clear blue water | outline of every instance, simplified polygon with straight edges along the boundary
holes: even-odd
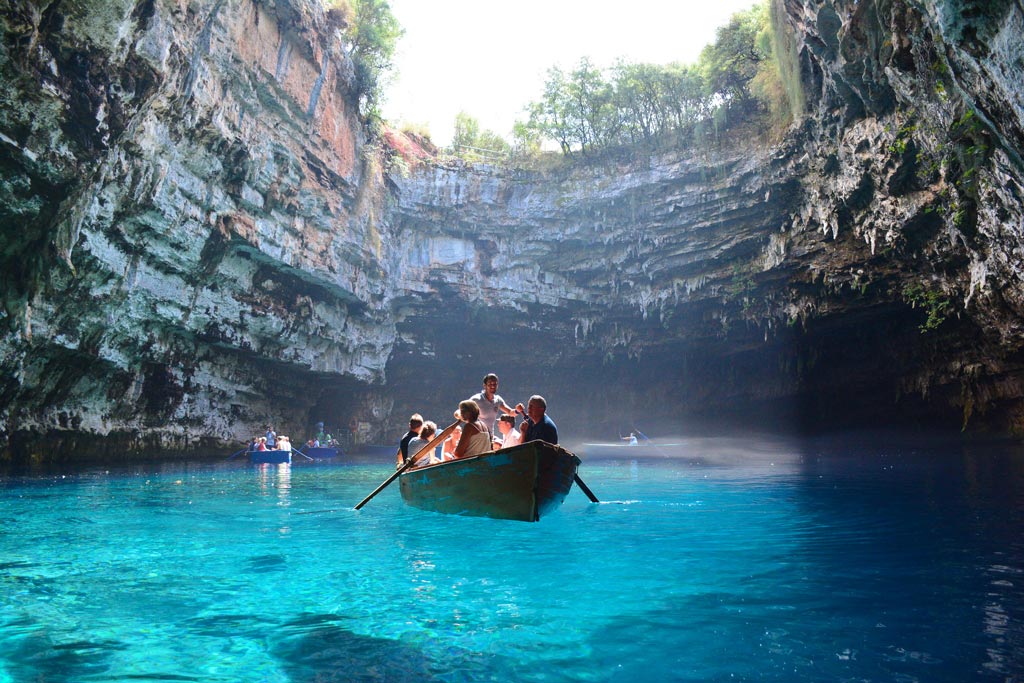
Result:
[[[172,464],[3,477],[0,485],[0,682],[94,681],[788,681],[1023,681],[1024,668],[1024,453],[1009,445],[931,448],[793,445],[778,441],[692,440],[662,459],[585,461],[580,475],[604,503],[593,506],[575,487],[561,509],[536,524],[443,516],[404,507],[395,484],[357,513],[351,508],[392,471],[386,462],[252,466],[241,462]]]

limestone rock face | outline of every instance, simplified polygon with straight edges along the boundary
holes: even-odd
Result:
[[[4,336],[0,341],[0,405],[5,453],[16,458],[152,452],[217,452],[272,426],[303,441],[313,421],[354,428],[362,441],[397,441],[410,411],[441,421],[494,370],[508,400],[544,393],[565,438],[722,417],[787,426],[873,425],[925,421],[972,429],[1019,430],[1024,424],[1021,351],[1024,98],[1024,13],[1018,3],[785,0],[808,104],[806,115],[776,144],[731,140],[672,153],[599,159],[564,171],[540,173],[412,160],[409,173],[387,172],[395,135],[370,136],[360,114],[345,29],[312,0],[183,0],[18,4],[0,9],[0,206]]]
[[[6,323],[0,393],[8,436],[43,434],[68,441],[62,449],[196,449],[203,439],[238,442],[269,424],[299,427],[326,387],[369,386],[382,381],[395,330],[385,305],[391,296],[381,251],[380,207],[384,180],[368,147],[351,89],[352,69],[340,31],[329,24],[318,2],[217,2],[18,3],[5,9],[3,156],[4,200],[3,270]],[[91,446],[89,436],[107,437]]]
[[[749,149],[733,141],[718,149],[589,166],[564,175],[502,177],[482,171],[428,169],[398,183],[396,221],[410,233],[424,235],[403,266],[410,289],[426,281],[436,303],[455,293],[478,313],[466,325],[510,327],[518,356],[499,340],[485,348],[498,367],[517,368],[519,382],[554,393],[571,387],[574,398],[560,409],[576,424],[599,423],[628,430],[630,423],[732,414],[745,421],[808,427],[927,423],[972,429],[1021,429],[1021,342],[1022,130],[1022,11],[1018,3],[986,4],[984,10],[954,3],[842,2],[786,2],[809,107],[803,120],[776,146]],[[431,314],[427,312],[409,326],[419,347],[435,349],[445,340],[426,332]],[[389,377],[401,371],[394,356]]]

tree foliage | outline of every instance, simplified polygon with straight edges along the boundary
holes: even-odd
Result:
[[[455,117],[455,128],[452,141],[452,151],[460,157],[472,159],[487,159],[507,156],[510,149],[509,144],[499,135],[489,130],[481,130],[478,120],[464,111],[460,111]]]
[[[346,31],[347,45],[346,51],[354,62],[356,88],[364,114],[374,110],[379,100],[382,76],[390,69],[397,42],[404,31],[392,13],[387,0],[331,0],[340,7],[345,4],[343,11],[347,16],[348,26]]]
[[[697,63],[660,65],[620,62],[603,71],[584,57],[571,72],[553,66],[548,72],[541,100],[527,105],[528,120],[519,124],[517,138],[536,138],[553,142],[567,155],[620,145],[650,144],[673,136],[687,141],[705,129],[733,126],[748,122],[763,123],[765,128],[787,124],[802,113],[803,102],[792,52],[793,41],[788,41],[778,13],[769,10],[768,0],[736,14],[717,32],[715,42],[705,47]]]

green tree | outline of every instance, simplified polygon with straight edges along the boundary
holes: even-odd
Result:
[[[346,51],[353,61],[355,72],[356,90],[359,96],[361,108],[364,114],[375,111],[380,94],[381,79],[384,73],[390,69],[397,41],[404,32],[391,10],[387,0],[348,0],[351,9],[352,21],[347,31],[348,45]]]
[[[589,59],[584,57],[571,74],[567,83],[568,119],[574,130],[573,138],[583,153],[590,148],[609,144],[614,138],[621,127],[619,117],[614,105],[613,87],[604,79],[602,72],[593,65]]]
[[[736,14],[717,32],[715,42],[705,47],[696,65],[674,63],[664,66],[618,62],[606,74],[585,58],[568,73],[555,66],[549,69],[541,101],[528,104],[529,119],[519,132],[557,143],[565,155],[623,143],[650,143],[672,133],[690,136],[698,129],[713,125],[716,130],[756,117],[760,124],[769,111],[771,125],[777,127],[787,123],[804,108],[793,37],[787,31],[784,14],[779,11],[781,0],[774,0],[769,12],[769,0],[761,0],[760,4]]]
[[[571,155],[576,127],[570,115],[571,106],[565,74],[558,66],[548,69],[542,100],[528,105],[528,126],[539,134],[542,138],[556,141],[564,155]]]
[[[513,127],[513,142],[514,152],[518,157],[529,158],[538,156],[541,152],[542,148],[542,137],[536,129],[531,126],[528,122],[516,121]]]
[[[700,69],[696,66],[674,63],[666,66],[662,73],[663,84],[661,90],[663,99],[662,107],[670,121],[669,128],[678,131],[689,130],[701,119],[709,114],[710,103],[705,82]]]
[[[456,155],[469,159],[485,158],[490,159],[506,155],[510,150],[509,144],[499,135],[490,130],[481,130],[478,120],[464,111],[460,111],[456,116],[454,133],[452,143],[452,149]]]
[[[769,56],[756,39],[768,22],[768,7],[763,3],[748,10],[734,14],[726,25],[717,29],[715,42],[706,46],[702,51],[698,62],[711,96],[719,96],[727,106],[747,113],[758,108],[758,103],[750,91],[750,83],[757,74],[761,64]]]
[[[648,64],[631,64],[619,61],[612,70],[615,104],[620,117],[622,132],[629,143],[647,142],[666,132],[668,121],[667,111],[664,105],[664,67]]]
[[[467,147],[477,147],[480,131],[480,127],[477,120],[464,111],[460,111],[455,118],[454,132],[452,142],[452,146],[457,152],[460,148]]]

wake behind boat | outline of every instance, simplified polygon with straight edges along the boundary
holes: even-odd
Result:
[[[576,455],[558,446],[541,441],[532,441],[517,446],[408,470],[399,476],[402,499],[409,505],[425,510],[449,514],[476,516],[533,522],[560,506],[573,484],[580,461]]]

